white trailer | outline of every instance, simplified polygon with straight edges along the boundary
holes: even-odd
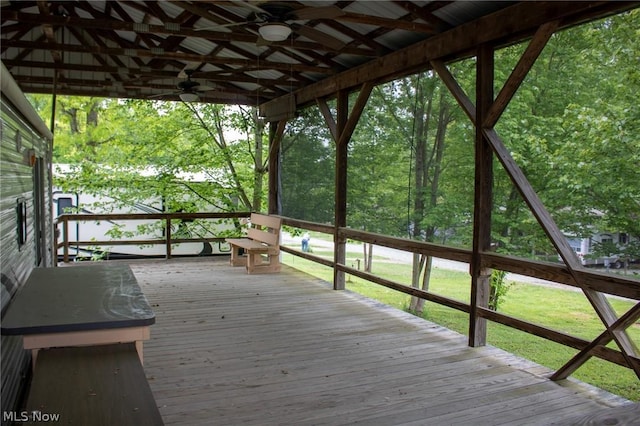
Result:
[[[68,241],[96,241],[96,246],[76,245],[70,244],[69,255],[75,260],[159,257],[164,257],[166,253],[165,244],[125,245],[109,245],[101,242],[112,240],[163,240],[167,234],[162,221],[149,219],[150,220],[109,220],[97,221],[93,220],[69,222]],[[166,213],[160,196],[154,200],[143,200],[122,207],[114,208],[118,201],[105,196],[97,196],[81,193],[69,193],[54,189],[52,199],[52,210],[54,218],[64,213],[95,214],[121,214]],[[189,221],[172,221],[171,232],[172,238],[214,238],[215,234],[233,226],[215,222],[214,232],[197,220]],[[171,250],[172,256],[197,256],[229,254],[230,250],[225,242],[190,242],[173,244]],[[59,259],[63,254],[63,247],[58,250]]]
[[[628,234],[619,232],[613,233],[596,233],[591,236],[586,238],[572,237],[566,237],[569,243],[576,253],[584,266],[598,266],[609,267],[618,269],[624,267],[624,261],[619,253],[610,253],[609,256],[602,256],[594,257],[593,254],[595,247],[600,244],[612,243],[620,247],[629,243],[629,238]]]

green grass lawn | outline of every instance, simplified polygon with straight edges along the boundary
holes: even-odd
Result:
[[[604,328],[591,306],[581,292],[524,283],[512,283],[499,312],[579,337],[591,339],[600,334]],[[495,323],[489,322],[487,343],[552,369],[558,369],[578,351],[559,344]],[[632,370],[598,359],[592,359],[574,373],[573,377],[634,401],[640,400],[640,381]],[[467,273],[434,268],[430,288],[430,292],[469,303],[470,278]],[[347,289],[403,310],[409,306],[410,296],[352,276],[347,276]],[[468,330],[468,314],[427,301],[424,318],[465,335]],[[383,258],[373,257],[373,273],[402,284],[410,284],[411,266],[389,261]],[[330,282],[334,277],[330,268],[283,252],[283,263]],[[609,299],[619,316],[633,306],[633,302],[617,299]],[[640,343],[640,323],[629,328],[629,333],[633,342]],[[357,265],[356,258],[362,254],[347,253],[347,264]],[[313,250],[315,256],[332,257],[332,251]]]

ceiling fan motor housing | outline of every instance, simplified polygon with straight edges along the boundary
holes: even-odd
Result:
[[[294,10],[288,5],[279,3],[266,3],[261,6],[265,13],[256,13],[256,16],[264,22],[267,23],[285,23],[287,20],[296,18],[293,14]]]
[[[191,80],[189,75],[189,79],[182,81],[177,84],[178,88],[184,91],[191,91],[200,85],[200,83],[195,81]]]

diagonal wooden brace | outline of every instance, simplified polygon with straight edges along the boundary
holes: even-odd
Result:
[[[551,380],[560,380],[566,378],[592,357],[591,353],[596,347],[605,345],[614,340],[621,340],[621,334],[626,335],[625,330],[636,322],[640,316],[640,303],[638,303],[617,320],[577,354],[551,376]],[[638,351],[633,342],[629,341],[631,348],[620,346],[622,353],[630,368],[632,368],[640,379],[640,358],[638,355]]]
[[[640,358],[638,349],[625,330],[640,317],[640,303],[619,319],[616,312],[602,293],[591,289],[580,278],[578,272],[582,267],[580,261],[527,179],[496,132],[494,126],[529,70],[553,33],[558,27],[559,22],[550,22],[540,27],[498,96],[494,101],[481,123],[477,122],[477,108],[442,61],[433,59],[430,63],[476,128],[481,126],[483,134],[515,186],[558,252],[575,282],[582,290],[606,329],[603,333],[552,376],[553,381],[565,378],[590,358],[593,350],[614,340],[620,349],[623,357],[630,368],[640,377]]]

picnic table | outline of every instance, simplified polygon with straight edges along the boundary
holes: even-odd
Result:
[[[2,335],[22,335],[24,348],[32,350],[34,367],[36,362],[38,350],[46,348],[95,345],[134,342],[141,362],[143,361],[143,341],[150,339],[150,325],[155,324],[155,316],[134,275],[128,265],[107,262],[88,265],[48,268],[35,268],[8,308],[0,326]]]

